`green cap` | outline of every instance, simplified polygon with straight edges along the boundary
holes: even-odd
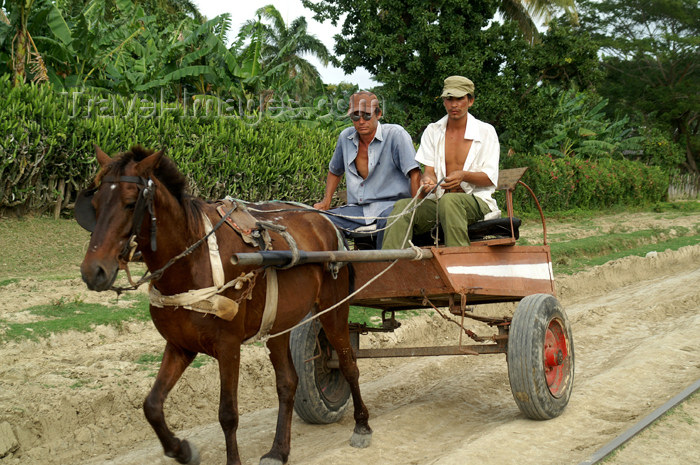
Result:
[[[460,98],[468,94],[474,96],[474,85],[472,81],[465,77],[461,76],[450,76],[445,79],[441,98],[452,97]]]

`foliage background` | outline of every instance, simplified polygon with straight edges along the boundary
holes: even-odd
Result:
[[[58,181],[63,179],[68,188],[65,200],[66,206],[77,192],[88,184],[96,172],[94,143],[110,154],[125,151],[137,143],[149,148],[163,148],[187,176],[194,193],[204,198],[215,199],[229,195],[246,200],[293,200],[311,202],[321,197],[329,159],[337,139],[338,130],[280,122],[268,119],[263,122],[233,117],[183,115],[182,109],[149,117],[117,106],[117,113],[101,116],[95,112],[90,116],[83,105],[74,117],[71,97],[56,93],[50,86],[26,85],[14,89],[6,78],[0,80],[0,90],[5,96],[8,105],[0,107],[0,125],[4,125],[0,140],[0,208],[14,207],[21,211],[41,211],[52,207],[58,196]]]
[[[463,73],[476,83],[475,116],[496,126],[502,144],[501,166],[530,165],[526,180],[551,209],[602,208],[616,204],[637,205],[662,199],[669,178],[685,172],[698,177],[698,3],[691,0],[605,0],[579,3],[579,22],[569,0],[514,2],[507,0],[348,0],[304,2],[322,20],[343,24],[333,55],[309,33],[303,16],[286,23],[272,4],[264,7],[231,39],[231,18],[226,14],[208,20],[191,3],[172,0],[0,0],[0,91],[5,98],[0,110],[0,208],[19,212],[44,211],[59,199],[64,209],[94,174],[93,143],[114,154],[136,144],[165,149],[190,179],[194,192],[207,199],[229,195],[251,200],[288,199],[312,203],[321,198],[327,166],[339,130],[350,123],[343,118],[347,97],[358,88],[349,84],[325,85],[303,56],[312,52],[324,62],[340,63],[347,73],[364,66],[381,83],[374,91],[383,99],[384,121],[404,125],[418,142],[424,126],[445,115],[439,96],[444,76]],[[544,32],[531,31],[538,7],[550,19]],[[233,110],[216,114],[232,101]],[[503,21],[494,21],[497,10],[504,14]]]

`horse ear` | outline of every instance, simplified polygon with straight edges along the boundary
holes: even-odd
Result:
[[[94,147],[96,151],[96,152],[97,159],[102,168],[106,166],[112,162],[112,158],[103,151],[95,144]]]
[[[145,177],[158,167],[161,160],[164,154],[164,149],[150,155],[144,159],[140,162],[136,164],[135,169],[138,175]]]

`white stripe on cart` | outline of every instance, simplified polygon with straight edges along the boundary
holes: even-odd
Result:
[[[528,264],[500,265],[476,266],[447,266],[448,273],[459,275],[475,275],[497,277],[507,277],[533,279],[545,279],[550,280],[553,274],[551,261],[546,263]]]

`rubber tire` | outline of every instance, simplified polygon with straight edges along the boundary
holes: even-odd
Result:
[[[536,420],[548,420],[560,415],[568,403],[574,383],[574,348],[571,328],[567,316],[556,298],[548,294],[537,294],[524,297],[517,306],[509,331],[507,357],[509,378],[512,394],[521,412],[529,418]],[[560,331],[567,352],[561,365],[561,379],[554,387],[555,392],[551,391],[547,380],[545,368],[545,339],[551,324],[554,330]]]
[[[332,347],[326,338],[320,322],[316,319],[310,323],[300,326],[292,331],[290,339],[290,345],[293,361],[299,380],[294,403],[294,410],[305,422],[313,424],[328,424],[337,422],[342,418],[348,407],[351,393],[350,387],[339,368],[330,369],[326,365]],[[305,362],[318,354],[317,337],[321,346],[323,355],[309,362]],[[311,318],[309,314],[305,319]]]

